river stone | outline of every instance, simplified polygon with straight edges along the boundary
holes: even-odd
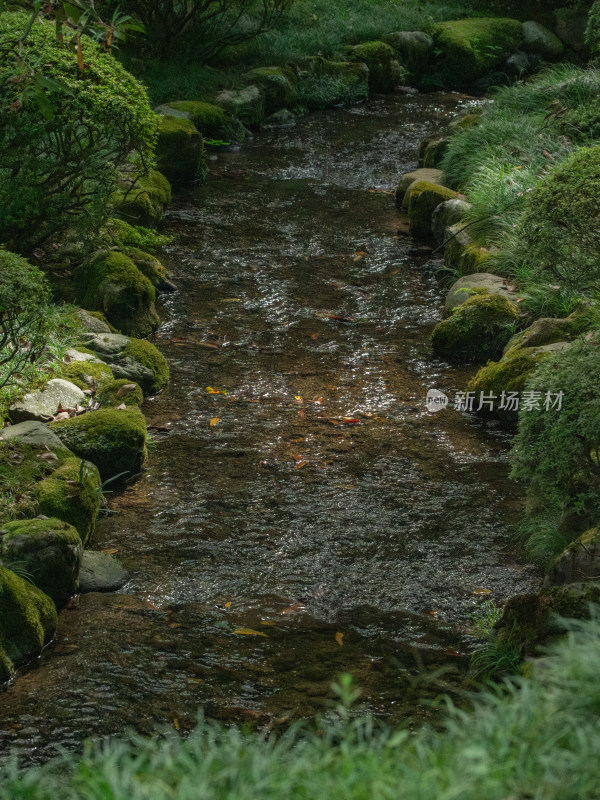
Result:
[[[503,65],[503,71],[508,75],[517,77],[531,68],[531,60],[528,54],[522,51],[518,51],[506,59]]]
[[[277,111],[266,118],[261,126],[267,129],[293,127],[296,123],[296,117],[294,113],[289,110],[284,108]]]
[[[597,580],[600,575],[600,529],[596,527],[586,532],[570,544],[557,558],[545,578],[543,583],[544,587],[574,583],[590,579]]]
[[[469,210],[472,205],[460,197],[456,197],[446,201],[437,206],[433,213],[432,220],[432,231],[434,238],[438,243],[442,243],[444,240],[446,228],[458,224]]]
[[[12,441],[19,442],[23,444],[41,447],[52,451],[61,450],[63,451],[67,449],[60,439],[43,423],[36,421],[26,421],[0,430],[0,440],[5,442]]]
[[[245,88],[237,91],[229,90],[222,91],[216,98],[215,103],[233,116],[238,118],[241,122],[250,127],[254,127],[258,125],[264,116],[265,110],[265,103],[263,94],[257,86],[250,85]]]
[[[556,33],[559,39],[566,45],[578,53],[582,53],[587,51],[587,45],[585,41],[585,33],[587,28],[588,16],[588,9],[584,8],[562,8],[555,11],[556,21]]]
[[[130,340],[129,337],[119,334],[110,333],[101,335],[97,334],[86,337],[85,342],[86,347],[101,355],[109,357],[118,354],[124,350]]]
[[[489,273],[476,273],[461,277],[452,285],[445,300],[444,309],[445,315],[449,315],[455,307],[462,305],[470,296],[470,292],[464,290],[473,289],[485,289],[491,294],[499,294],[503,296],[508,300],[515,303],[518,297],[511,289],[505,278]]]
[[[558,341],[560,342],[555,342],[535,348],[533,352],[536,355],[550,354],[559,352],[563,352],[571,347],[572,343],[567,341]]]
[[[79,587],[81,593],[96,592],[111,592],[120,589],[128,580],[129,574],[119,562],[112,556],[103,551],[84,551],[79,577]]]
[[[79,309],[77,313],[84,326],[85,331],[96,333],[111,333],[111,329],[109,325],[101,319],[89,313],[83,309]]]
[[[443,174],[442,170],[431,168],[420,168],[411,172],[404,174],[397,185],[396,194],[396,204],[404,208],[408,208],[409,196],[409,188],[415,183],[422,181],[426,181],[434,184],[441,185]]]
[[[398,32],[394,32],[385,37],[384,41],[392,47],[398,56],[401,63],[405,64],[409,69],[422,66],[429,60],[432,55],[433,47],[434,43],[432,37],[421,31],[402,31]]]
[[[43,422],[50,421],[57,412],[59,405],[65,408],[73,408],[78,404],[83,404],[87,398],[81,389],[75,385],[63,379],[53,379],[40,391],[27,394],[18,402],[10,406],[9,411],[10,420],[16,423],[30,420]]]
[[[522,46],[525,51],[538,54],[548,60],[555,60],[560,58],[564,52],[564,46],[560,39],[551,31],[547,28],[539,23],[534,21],[525,21],[523,25],[524,40]]]
[[[82,352],[72,348],[68,348],[66,351],[64,360],[66,363],[75,362],[83,362],[102,363],[100,359],[90,353]]]
[[[505,355],[510,351],[525,348],[540,348],[551,344],[563,342],[572,337],[572,323],[570,318],[539,318],[533,322],[531,326],[512,337],[504,351]]]

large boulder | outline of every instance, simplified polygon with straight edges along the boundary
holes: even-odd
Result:
[[[515,293],[512,286],[505,278],[489,273],[476,273],[463,276],[453,283],[449,290],[444,303],[444,313],[447,317],[454,309],[462,304],[476,291],[483,291],[491,295],[499,295],[514,303],[516,302],[518,297]]]
[[[523,29],[520,21],[506,18],[485,17],[441,22],[432,25],[428,32],[434,40],[436,59],[434,70],[443,85],[451,87],[468,87],[501,64],[507,56],[518,49],[523,40]]]
[[[113,197],[113,214],[132,224],[138,224],[150,227],[157,225],[163,217],[165,209],[171,201],[171,186],[168,179],[159,170],[150,170],[147,175],[137,175],[130,178],[125,172]]]
[[[556,32],[559,39],[568,47],[580,54],[587,54],[588,50],[585,37],[588,21],[588,7],[577,5],[572,8],[564,7],[556,10],[555,14],[556,24]]]
[[[450,141],[450,137],[437,135],[435,136],[427,137],[420,142],[418,150],[418,168],[438,169],[441,164],[448,148]]]
[[[127,246],[122,248],[124,253],[129,257],[144,276],[148,279],[158,292],[168,292],[175,291],[177,287],[171,281],[165,267],[155,256],[144,251],[136,247]]]
[[[454,197],[439,204],[434,210],[431,222],[431,231],[436,242],[440,244],[444,243],[446,229],[461,222],[464,217],[471,208],[471,204],[461,197]]]
[[[87,360],[83,361],[77,360],[70,361],[61,366],[61,374],[83,391],[89,390],[94,391],[111,381],[115,379],[110,367],[99,359],[94,358],[94,361]]]
[[[410,71],[414,75],[418,78],[424,67],[428,65],[433,55],[434,43],[432,37],[421,31],[400,31],[391,33],[385,37],[385,42],[392,47],[400,63],[406,66]]]
[[[391,46],[381,41],[369,41],[346,49],[348,60],[363,63],[368,67],[369,73],[368,79],[370,92],[385,93],[393,91],[395,87],[407,78],[407,70],[400,65]]]
[[[433,184],[442,185],[443,173],[440,169],[428,168],[420,168],[403,175],[397,185],[395,197],[396,197],[396,203],[399,207],[408,208],[409,196],[408,191],[410,187],[420,181],[426,181]]]
[[[578,583],[589,580],[596,581],[600,578],[600,529],[596,527],[587,531],[570,544],[563,553],[558,556],[544,579],[544,587],[551,586]]]
[[[160,170],[174,186],[180,186],[204,176],[206,172],[203,139],[191,120],[171,115],[160,115],[159,120],[158,138],[156,148],[156,154],[157,164]]]
[[[201,101],[172,101],[155,109],[160,115],[170,115],[190,120],[203,137],[205,145],[211,140],[232,144],[240,144],[246,139],[247,132],[240,120],[228,114],[221,106]]]
[[[434,352],[442,358],[481,362],[498,357],[512,335],[519,320],[519,314],[516,306],[505,297],[498,294],[491,294],[483,290],[478,290],[433,329],[431,340]]]
[[[145,394],[153,394],[163,389],[169,379],[169,368],[166,360],[157,348],[148,341],[127,337],[117,334],[90,335],[86,341],[86,346],[93,351],[101,358],[109,363],[116,378],[121,378],[140,384]]]
[[[240,90],[223,90],[216,98],[215,103],[226,111],[232,116],[237,118],[245,125],[249,127],[255,127],[259,125],[265,114],[265,103],[264,96],[260,89],[254,85],[250,85]]]
[[[112,556],[103,551],[84,551],[80,572],[80,589],[81,593],[94,592],[111,592],[120,589],[128,580],[129,574],[119,562]]]
[[[523,23],[523,40],[522,47],[526,52],[535,53],[550,61],[560,59],[564,52],[564,46],[560,39],[551,31],[547,28],[539,23],[534,21],[527,21]]]
[[[322,57],[313,57],[304,59],[296,64],[295,68],[298,79],[298,98],[300,103],[308,108],[324,108],[332,105],[349,104],[359,102],[368,98],[369,90],[369,71],[367,66],[361,62],[355,63],[343,61],[330,61]]]
[[[442,203],[457,197],[457,193],[445,187],[425,181],[418,181],[411,185],[407,193],[409,198],[408,206],[409,230],[412,237],[427,240],[432,239],[432,218],[436,208]]]
[[[26,394],[21,400],[9,407],[9,415],[12,422],[17,423],[32,420],[43,422],[51,420],[61,406],[64,409],[86,404],[87,398],[81,389],[69,381],[58,378],[49,381],[43,389],[36,392]]]
[[[62,441],[75,455],[96,465],[103,481],[114,479],[122,483],[136,476],[140,471],[146,456],[146,426],[145,419],[139,409],[122,409],[104,408],[93,412],[62,421],[51,423],[52,429]]]
[[[113,330],[100,312],[90,312],[83,309],[78,309],[76,313],[82,324],[83,330],[95,333],[109,333]]]
[[[77,591],[79,571],[83,550],[83,546],[77,530],[72,526],[56,518],[17,520],[0,525],[0,558],[5,567],[22,570],[29,576],[35,585],[51,598],[57,605],[61,605]]]
[[[95,396],[95,401],[102,407],[118,407],[124,405],[127,407],[133,406],[138,408],[143,402],[144,398],[142,389],[138,384],[125,378],[119,378],[105,385]]]
[[[102,487],[99,471],[95,465],[76,457],[70,457],[47,478],[36,484],[35,490],[38,506],[43,515],[58,519],[71,525],[77,530],[84,546],[89,542],[92,536],[102,500]]]
[[[45,644],[50,641],[56,629],[57,615],[53,601],[38,588],[8,569],[0,565],[0,643],[0,683],[10,678],[15,668],[25,663],[38,655]]]
[[[68,450],[62,442],[45,424],[35,421],[26,421],[0,430],[0,442],[11,442],[45,449],[49,451],[62,453]]]
[[[74,273],[76,291],[78,300],[87,308],[102,311],[113,325],[126,333],[142,336],[149,334],[159,325],[159,319],[154,305],[156,292],[154,286],[129,257],[123,253],[110,250],[104,250],[97,252],[76,269]]]
[[[244,77],[248,85],[258,86],[264,97],[266,115],[281,109],[293,107],[297,101],[297,93],[296,78],[292,70],[286,67],[274,66],[270,67],[258,67],[246,73]]]

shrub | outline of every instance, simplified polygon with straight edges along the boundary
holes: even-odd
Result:
[[[82,236],[96,229],[104,217],[107,202],[116,184],[118,166],[128,158],[135,157],[143,169],[151,159],[156,123],[143,88],[119,63],[90,39],[84,38],[85,70],[78,70],[76,55],[68,46],[57,41],[53,26],[37,20],[22,45],[23,57],[40,65],[39,76],[48,84],[46,113],[42,114],[37,104],[26,99],[27,74],[15,74],[14,65],[6,60],[0,62],[0,204],[0,240],[23,253],[68,229],[77,229]],[[2,18],[2,41],[19,37],[28,17],[20,13],[3,13]]]

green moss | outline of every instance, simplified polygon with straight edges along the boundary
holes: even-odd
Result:
[[[128,480],[139,473],[145,458],[146,427],[145,418],[138,409],[119,410],[110,408],[106,408],[66,420],[53,423],[50,426],[68,448],[80,458],[90,461],[98,467],[102,480],[106,481],[120,473],[126,473],[120,478],[121,482]]]
[[[482,361],[499,356],[510,338],[519,319],[518,310],[510,301],[500,295],[492,295],[484,290],[474,294],[453,311],[452,315],[438,324],[432,334],[432,346],[437,355],[447,358],[474,361]]]
[[[168,277],[166,269],[156,257],[136,247],[126,247],[124,250],[125,254],[132,260],[140,271],[152,284],[159,291],[163,289],[168,282]]]
[[[48,478],[40,482],[36,488],[37,501],[42,514],[62,520],[76,528],[84,546],[91,540],[102,499],[100,474],[93,464],[74,457],[68,459]]]
[[[161,234],[154,230],[141,226],[132,225],[125,221],[112,216],[107,221],[103,229],[102,233],[106,235],[107,244],[112,245],[116,244],[125,247],[129,246],[139,248],[147,252],[153,252],[169,243],[173,237]]]
[[[0,530],[0,552],[3,564],[9,568],[13,566],[27,571],[35,585],[51,598],[59,606],[77,591],[79,571],[83,549],[80,537],[76,529],[67,523],[55,518],[49,519],[37,519],[17,520],[4,524]]]
[[[369,41],[347,49],[350,60],[365,63],[369,70],[369,91],[382,93],[391,92],[403,80],[407,79],[408,73],[396,60],[394,48],[382,41]]]
[[[477,397],[482,393],[500,398],[503,392],[507,394],[514,392],[522,392],[529,376],[535,369],[544,355],[536,353],[535,348],[524,348],[508,355],[496,362],[489,361],[486,366],[481,368],[468,384],[468,389],[475,392]],[[515,411],[503,412],[499,410],[497,415],[516,420],[517,413]],[[498,410],[498,403],[495,403],[495,410]]]
[[[90,389],[96,389],[113,380],[114,376],[110,367],[106,364],[87,361],[73,361],[61,366],[60,376],[65,379],[73,383],[83,390]]]
[[[144,400],[143,392],[140,386],[127,379],[122,378],[111,382],[107,384],[96,394],[95,399],[102,407],[116,407],[124,403],[127,407],[134,406],[140,406]],[[123,391],[125,386],[129,387],[133,386],[135,388]]]
[[[364,64],[360,63],[330,61],[321,57],[312,57],[299,62],[296,66],[299,79],[298,86],[298,98],[300,103],[308,109],[324,108],[333,105],[354,103],[367,99],[369,94],[368,69]]]
[[[459,262],[459,270],[461,275],[467,275],[479,272],[487,272],[489,268],[488,262],[491,256],[490,251],[486,248],[477,246],[472,244],[465,248],[461,255]]]
[[[432,235],[431,227],[432,217],[436,207],[442,203],[457,196],[456,192],[441,186],[425,181],[418,181],[410,187],[408,210],[410,233],[413,237],[424,239],[430,239]]]
[[[257,67],[244,75],[247,84],[254,84],[262,90],[265,98],[265,112],[269,114],[283,108],[291,108],[297,103],[297,94],[296,77],[290,68],[274,66],[272,67]]]
[[[125,254],[113,251],[101,251],[75,270],[75,284],[79,300],[84,307],[103,312],[113,325],[127,334],[146,335],[157,327],[159,320],[154,306],[155,288],[148,279]]]
[[[418,151],[418,168],[438,168],[441,163],[446,152],[450,141],[448,137],[438,137],[434,136],[421,140]]]
[[[152,384],[147,384],[141,385],[145,393],[153,393],[161,390],[168,383],[170,375],[167,361],[157,348],[149,342],[145,340],[135,339],[131,339],[125,348],[122,355],[134,359],[152,371],[153,375],[153,379]]]
[[[242,143],[246,137],[246,132],[240,121],[230,116],[223,108],[209,103],[197,101],[175,101],[167,104],[168,108],[188,114],[189,118],[205,139],[212,139],[224,141],[228,143]]]
[[[483,76],[499,64],[511,53],[518,48],[523,39],[522,24],[516,20],[505,18],[472,18],[468,19],[436,23],[428,30],[434,40],[437,55],[436,60],[436,67],[439,78],[443,85],[455,87],[467,86]]]
[[[150,170],[149,174],[136,177],[133,181],[126,179],[122,181],[113,199],[114,206],[113,212],[131,223],[151,226],[159,223],[163,216],[165,208],[171,201],[171,186],[166,177],[157,170]]]
[[[459,131],[466,130],[480,124],[482,121],[483,116],[481,112],[471,112],[450,123],[449,125],[450,129]]]
[[[0,678],[8,677],[7,672],[39,654],[42,648],[52,637],[56,628],[57,616],[53,601],[40,590],[11,571],[0,565],[0,623]]]
[[[168,115],[164,115],[159,117],[159,131],[156,149],[156,156],[158,167],[173,185],[179,186],[204,176],[206,172],[206,165],[204,157],[204,148],[202,136],[190,120]]]

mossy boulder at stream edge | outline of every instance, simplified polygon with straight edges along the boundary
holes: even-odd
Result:
[[[95,464],[103,481],[120,476],[117,482],[122,483],[136,476],[140,471],[146,456],[146,424],[144,416],[137,408],[123,409],[103,408],[91,413],[52,423],[50,427],[73,453],[79,457]]]
[[[232,117],[236,117],[245,125],[249,127],[257,127],[265,115],[265,101],[264,96],[260,89],[255,85],[251,85],[239,90],[224,90],[215,98],[215,103],[229,113]]]
[[[206,144],[206,140],[220,140],[229,144],[240,144],[245,140],[247,133],[240,120],[230,115],[220,106],[205,102],[188,100],[178,100],[162,105],[156,109],[157,113],[170,116],[175,116],[185,119],[189,119],[201,134]]]
[[[38,588],[0,564],[0,607],[3,611],[0,615],[0,683],[10,678],[15,668],[38,655],[44,645],[49,642],[56,629],[57,613],[53,601]]]
[[[157,164],[160,170],[174,186],[180,186],[202,177],[206,174],[206,165],[204,155],[203,137],[190,120],[170,115],[162,115],[159,119],[158,139],[156,149]]]
[[[95,465],[80,458],[70,457],[46,479],[36,485],[36,496],[41,513],[47,516],[56,518],[73,526],[78,532],[84,546],[89,542],[92,536],[102,499],[101,481],[99,471]]]
[[[113,380],[114,376],[111,369],[107,364],[88,361],[73,361],[69,363],[61,365],[61,375],[71,381],[83,390],[89,389],[94,390]]]
[[[394,88],[408,78],[408,71],[398,63],[393,47],[381,41],[368,41],[346,49],[347,58],[351,61],[365,63],[369,70],[368,80],[370,92],[385,93],[392,92]]]
[[[432,218],[435,210],[440,204],[457,197],[457,193],[443,186],[423,180],[412,184],[408,191],[408,211],[410,235],[416,238],[428,240],[432,238]]]
[[[165,267],[155,256],[136,247],[125,246],[121,249],[129,257],[144,276],[148,279],[158,292],[167,292],[176,290],[175,285],[169,280],[169,276]]]
[[[321,57],[312,57],[301,60],[294,65],[295,71],[298,78],[298,102],[303,106],[309,109],[325,108],[334,105],[356,103],[367,99],[369,94],[369,69],[363,62],[355,63],[344,61],[331,61]]]
[[[498,357],[513,334],[519,319],[519,314],[515,305],[501,295],[493,295],[484,290],[477,290],[461,305],[454,309],[453,313],[434,328],[431,339],[433,348],[436,355],[453,360],[458,359],[479,362]]]
[[[22,569],[36,586],[51,598],[58,607],[78,590],[78,578],[83,550],[81,539],[76,529],[67,523],[55,518],[17,520],[0,525],[0,559],[7,568]]]
[[[168,179],[159,170],[150,170],[147,175],[141,175],[131,179],[125,174],[113,198],[113,213],[131,224],[137,224],[147,226],[152,226],[159,223],[167,206],[171,201],[171,186]]]
[[[95,399],[102,407],[117,407],[122,405],[138,407],[142,404],[144,397],[141,387],[136,383],[124,378],[119,378],[107,384],[96,394]]]
[[[86,308],[103,312],[112,324],[125,333],[141,336],[149,334],[158,326],[159,320],[154,304],[155,300],[155,288],[130,258],[123,253],[112,251],[99,251],[76,269],[74,275],[78,301]]]
[[[296,104],[298,95],[297,90],[297,78],[289,67],[270,66],[268,67],[260,67],[253,69],[244,75],[247,84],[257,86],[261,91],[264,97],[265,111],[267,115],[284,108],[291,108]]]

